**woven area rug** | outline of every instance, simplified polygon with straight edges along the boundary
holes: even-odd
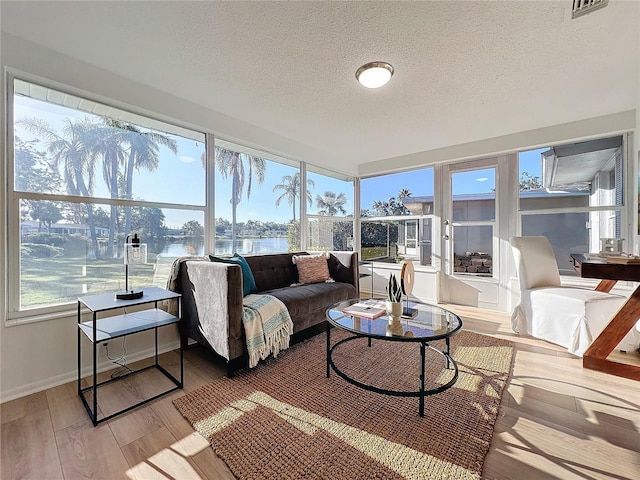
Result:
[[[513,342],[463,331],[451,338],[451,350],[460,370],[458,380],[451,389],[425,398],[425,417],[418,415],[418,399],[389,396],[366,391],[350,384],[333,372],[326,379],[326,335],[322,334],[281,353],[277,359],[270,359],[253,370],[241,372],[232,378],[221,378],[174,401],[174,405],[202,436],[208,440],[216,453],[239,479],[442,479],[477,479],[481,477],[483,463],[489,448],[502,394],[512,369],[514,353]],[[398,390],[417,390],[419,383],[419,343],[375,341],[368,348],[366,338],[339,345],[334,354],[334,362],[346,373],[376,386]],[[447,383],[453,371],[444,369],[444,358],[428,349],[427,374],[431,386]],[[334,329],[331,338],[333,344],[345,334]],[[444,348],[443,342],[433,342],[434,347]]]

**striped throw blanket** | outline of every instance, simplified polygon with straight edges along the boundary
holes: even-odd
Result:
[[[271,352],[275,358],[280,351],[289,348],[290,336],[293,332],[293,323],[286,307],[281,301],[271,295],[264,295],[250,294],[243,298],[243,323],[245,331],[250,368],[256,367],[260,359],[265,359]]]

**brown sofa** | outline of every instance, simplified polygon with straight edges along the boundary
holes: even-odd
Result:
[[[188,337],[210,349],[226,361],[229,375],[238,369],[246,367],[248,362],[245,338],[242,322],[243,304],[241,267],[237,265],[217,262],[188,260],[181,263],[175,289],[183,295],[180,331],[184,346]],[[354,252],[329,252],[328,264],[330,274],[336,283],[317,283],[292,286],[298,282],[298,273],[291,256],[307,252],[246,256],[247,262],[251,268],[258,292],[275,296],[285,304],[295,325],[291,343],[299,341],[323,330],[326,319],[326,310],[331,304],[359,296],[358,254]]]

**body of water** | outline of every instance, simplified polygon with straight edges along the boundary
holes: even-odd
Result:
[[[258,254],[279,253],[288,252],[289,245],[286,237],[266,237],[264,238],[248,238],[236,239],[236,251],[241,254]],[[171,243],[166,245],[160,255],[171,257],[177,257],[189,255],[195,255],[200,256],[211,253],[204,251],[204,241],[198,242]],[[214,255],[229,255],[233,252],[231,239],[221,238],[216,238]]]

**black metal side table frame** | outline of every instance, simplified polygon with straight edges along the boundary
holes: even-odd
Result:
[[[331,368],[341,377],[348,382],[356,386],[365,390],[392,396],[411,397],[419,397],[419,413],[420,417],[424,417],[424,403],[425,397],[439,393],[450,388],[456,383],[459,373],[457,364],[450,355],[450,337],[445,337],[446,347],[445,351],[440,350],[430,345],[428,339],[416,339],[411,343],[419,343],[421,356],[420,387],[418,391],[400,391],[384,389],[361,382],[347,375],[338,368],[333,361],[332,356],[333,352],[338,346],[347,342],[361,338],[367,338],[369,346],[371,346],[372,337],[364,334],[359,334],[355,333],[351,336],[337,342],[335,345],[331,346],[330,335],[332,326],[328,320],[326,335],[327,339],[326,352],[327,356],[326,375],[329,379]],[[436,388],[430,389],[425,389],[425,361],[427,348],[431,349],[444,357],[446,361],[446,368],[450,370],[452,366],[454,370],[454,375],[450,381]],[[391,337],[386,339],[382,337],[376,337],[376,340],[387,341],[398,341]],[[402,341],[410,341],[407,338]]]
[[[89,306],[84,300],[92,297],[84,297],[78,300],[78,331],[77,335],[78,371],[78,393],[94,426],[147,403],[176,390],[183,388],[184,377],[183,350],[182,342],[180,346],[180,380],[176,378],[159,363],[158,340],[158,328],[178,323],[182,314],[181,295],[167,292],[166,296],[162,296],[162,290],[151,287],[144,291],[155,291],[157,298],[128,301],[114,301],[114,305],[106,308],[91,309],[92,317],[92,325],[88,328],[84,329],[81,322],[82,314],[81,305]],[[101,382],[97,381],[97,344],[132,334],[154,329],[155,351],[153,364]],[[157,369],[171,381],[175,386],[146,399],[98,419],[98,388],[111,383],[153,368]],[[97,327],[99,321],[97,317],[99,312],[148,303],[154,303],[154,310],[158,311],[158,302],[174,298],[178,303],[178,315],[174,317],[167,315],[155,323],[151,321],[147,325],[110,335],[106,338],[100,338],[105,333],[99,331]],[[92,384],[82,389],[81,382],[82,378],[81,367],[81,339],[83,331],[92,343],[93,354],[92,375]],[[86,392],[93,392],[92,407],[86,397]],[[101,321],[109,321],[108,318]]]

